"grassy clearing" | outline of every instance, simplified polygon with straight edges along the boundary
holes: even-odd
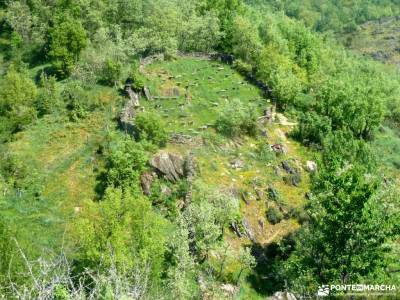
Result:
[[[370,21],[360,26],[356,32],[345,35],[339,38],[347,46],[358,53],[372,57],[377,60],[390,64],[400,66],[400,51],[399,47],[400,43],[400,33],[398,29],[400,25],[400,21],[395,17],[391,18],[387,18],[376,21]]]
[[[54,115],[44,117],[33,124],[26,130],[16,135],[15,141],[9,144],[7,151],[12,159],[26,176],[19,180],[17,188],[9,191],[4,197],[1,213],[2,217],[10,219],[10,223],[15,225],[18,239],[26,243],[23,247],[33,253],[38,249],[55,249],[68,235],[64,235],[70,221],[85,199],[93,199],[95,195],[96,177],[95,168],[101,163],[95,153],[104,136],[106,125],[111,122],[109,109],[105,111],[96,111],[90,114],[86,119],[73,123],[69,122]],[[101,91],[93,94],[108,99],[113,93]]]
[[[194,152],[199,170],[199,182],[226,192],[233,189],[237,190],[240,196],[245,193],[250,201],[240,200],[240,211],[242,218],[246,220],[254,235],[257,243],[265,246],[300,228],[297,220],[290,218],[275,225],[269,224],[265,217],[268,207],[277,205],[268,196],[267,189],[272,186],[277,191],[286,210],[293,208],[302,209],[305,203],[305,195],[309,187],[309,177],[303,167],[306,161],[312,157],[311,153],[295,141],[287,137],[292,127],[275,124],[263,125],[259,127],[268,133],[267,137],[259,135],[255,138],[247,137],[228,139],[216,133],[212,125],[215,121],[221,104],[236,98],[246,103],[253,102],[259,115],[270,105],[268,100],[260,96],[259,90],[245,81],[243,77],[227,66],[211,61],[182,58],[174,61],[156,63],[146,67],[147,84],[153,96],[174,96],[174,90],[179,92],[179,97],[149,101],[141,99],[145,110],[157,112],[164,116],[169,132],[190,134],[199,143],[182,145],[169,143],[166,149],[186,155],[190,152]],[[280,165],[284,159],[300,167],[302,180],[298,187],[285,183],[283,177],[287,175]],[[225,236],[234,257],[238,257],[241,247],[252,244],[247,237],[238,238],[231,230],[226,230]],[[287,153],[283,155],[272,154],[265,159],[259,159],[256,146],[261,143],[266,146],[281,143],[287,148]],[[235,260],[225,264],[223,273],[225,278],[235,278],[240,264]],[[257,299],[258,295],[245,282],[240,293],[239,299]],[[238,159],[243,161],[243,168],[232,169],[231,162]],[[220,262],[211,259],[210,263],[217,269]],[[255,189],[261,190],[263,195],[259,200]],[[189,95],[185,96],[185,90],[188,85]],[[277,167],[280,174],[276,174]],[[206,129],[203,125],[209,125]]]
[[[173,61],[156,63],[151,65],[146,68],[147,78],[147,83],[153,96],[165,97],[169,97],[177,95],[177,99],[165,99],[157,101],[153,103],[146,102],[142,103],[147,110],[155,110],[161,113],[165,118],[168,132],[195,133],[203,127],[214,123],[217,115],[218,108],[225,102],[237,98],[247,103],[252,102],[261,109],[264,103],[257,88],[251,85],[247,84],[241,76],[225,65],[216,62],[194,59],[180,59]],[[153,107],[157,104],[157,108]]]

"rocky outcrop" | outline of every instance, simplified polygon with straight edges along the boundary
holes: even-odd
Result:
[[[150,92],[149,88],[146,86],[144,86],[143,89],[143,93],[145,97],[148,101],[152,101],[153,99]]]
[[[136,112],[135,101],[134,101],[129,100],[126,104],[122,110],[120,116],[120,122],[121,126],[125,131],[126,132],[132,132],[134,127],[134,121],[137,113]]]
[[[178,180],[184,176],[184,159],[179,155],[172,153],[162,151],[152,157],[150,161],[150,165],[163,175],[169,180],[174,182]]]
[[[151,194],[151,187],[154,180],[155,174],[148,172],[144,173],[140,176],[140,178],[141,186],[144,194],[148,196]]]

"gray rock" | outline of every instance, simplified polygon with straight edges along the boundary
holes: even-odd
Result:
[[[306,170],[311,173],[316,172],[318,168],[317,163],[314,161],[307,161],[306,164]]]
[[[234,159],[234,160],[230,162],[232,163],[230,163],[232,168],[235,169],[240,169],[244,167],[244,161],[240,159]]]
[[[180,179],[180,178],[184,176],[184,159],[179,155],[162,151],[152,157],[150,161],[150,165],[165,176],[168,180],[172,181],[176,181]]]
[[[149,172],[145,172],[147,173],[143,173],[140,177],[141,186],[144,194],[148,196],[151,194],[151,188],[154,178],[153,174]]]
[[[285,148],[282,144],[275,144],[271,146],[271,148],[275,153],[280,154],[286,154],[287,152],[286,146]]]
[[[267,300],[296,300],[296,298],[292,293],[288,292],[277,292],[272,296],[267,298]]]
[[[242,221],[242,225],[246,236],[253,242],[255,242],[255,238],[253,233],[246,219],[243,219]]]
[[[150,101],[152,100],[152,97],[149,90],[147,86],[144,86],[143,88],[143,92],[147,100]]]
[[[243,235],[236,221],[231,223],[231,227],[238,237],[242,237]]]
[[[242,192],[242,198],[243,200],[246,204],[247,205],[251,204],[250,203],[249,196],[247,191],[243,191],[245,192]]]
[[[292,168],[288,161],[282,161],[281,164],[283,169],[289,174],[295,174],[296,172],[294,168]]]

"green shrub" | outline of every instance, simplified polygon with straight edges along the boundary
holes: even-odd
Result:
[[[270,208],[269,208],[266,214],[266,215],[268,222],[272,224],[273,225],[280,223],[283,219],[284,217],[282,213],[277,209],[273,207],[272,207]]]
[[[112,59],[107,59],[103,67],[102,74],[102,79],[106,84],[111,85],[115,85],[117,81],[119,81],[122,75],[122,64],[118,61],[116,61]]]
[[[140,144],[136,143],[131,139],[120,136],[112,137],[110,148],[107,154],[107,162],[105,176],[105,184],[110,187],[116,187],[121,188],[124,190],[129,190],[137,193],[139,184],[139,176],[144,169],[148,159]]]
[[[267,143],[263,142],[258,142],[260,143],[257,143],[255,152],[256,154],[256,158],[260,161],[267,163],[272,161],[275,157],[275,153],[271,150],[271,148]]]
[[[48,114],[52,112],[57,108],[58,104],[58,96],[56,86],[56,78],[53,76],[48,77],[42,72],[40,80],[40,85],[41,89],[39,91],[37,99],[36,97],[35,106],[39,117]]]
[[[50,31],[50,48],[49,55],[56,70],[63,76],[69,75],[74,65],[78,60],[81,52],[87,45],[87,37],[85,29],[79,21],[71,18],[61,18],[55,22],[54,26]]]
[[[68,110],[68,115],[71,121],[76,121],[80,119],[85,118],[90,110],[89,99],[87,92],[81,87],[79,83],[75,82],[71,82],[71,83],[67,85],[62,93],[62,98],[66,104],[67,112]]]
[[[215,127],[218,132],[229,137],[233,137],[238,136],[245,134],[252,136],[255,136],[257,131],[257,118],[255,112],[256,111],[254,107],[250,105],[245,105],[239,99],[234,99],[234,100],[224,105],[220,111],[215,124]]]
[[[306,144],[321,144],[325,136],[331,132],[331,121],[328,117],[319,115],[313,112],[309,112],[301,115],[299,119],[299,124],[297,129],[294,134],[296,138],[297,138],[301,141]]]
[[[137,140],[141,141],[146,140],[160,147],[165,146],[168,138],[168,136],[165,130],[165,126],[161,118],[157,115],[153,113],[141,113],[136,117],[135,124],[135,136]]]
[[[8,125],[2,128],[7,129],[13,133],[22,130],[25,126],[31,123],[36,116],[36,111],[33,106],[33,104],[37,95],[37,88],[33,81],[24,72],[20,73],[11,65],[6,75],[0,82],[0,116],[4,116]]]

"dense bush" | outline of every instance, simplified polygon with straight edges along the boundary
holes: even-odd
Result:
[[[267,211],[266,216],[267,219],[269,223],[270,223],[273,225],[280,223],[283,219],[284,217],[282,213],[278,209],[274,207],[270,207]]]
[[[50,33],[49,55],[52,60],[54,66],[59,73],[63,76],[69,75],[71,72],[74,65],[78,60],[82,50],[87,46],[87,37],[86,32],[79,20],[75,20],[69,17],[60,17],[56,22]]]
[[[160,147],[164,147],[167,141],[168,136],[165,130],[165,125],[159,115],[152,113],[141,113],[136,116],[135,122],[135,136],[138,141],[146,140]]]
[[[222,134],[230,137],[234,137],[246,134],[251,136],[255,136],[257,131],[257,120],[256,109],[250,105],[243,104],[239,99],[235,99],[225,104],[220,110],[215,124],[215,126],[217,131]]]
[[[36,111],[33,105],[37,95],[37,89],[35,84],[27,75],[23,69],[21,74],[11,65],[5,77],[0,82],[0,114],[3,118],[3,130],[5,130],[4,134],[11,133],[22,130],[25,126],[31,123],[36,116]]]
[[[102,80],[107,84],[112,85],[116,85],[117,82],[121,79],[122,73],[122,64],[118,61],[116,61],[112,59],[107,59],[103,67],[102,74]]]
[[[140,144],[133,141],[127,137],[114,136],[107,152],[107,162],[105,174],[105,181],[107,186],[119,188],[125,191],[129,191],[133,193],[137,192],[139,187],[139,177],[142,171],[143,171],[148,160],[147,154],[143,150]]]

